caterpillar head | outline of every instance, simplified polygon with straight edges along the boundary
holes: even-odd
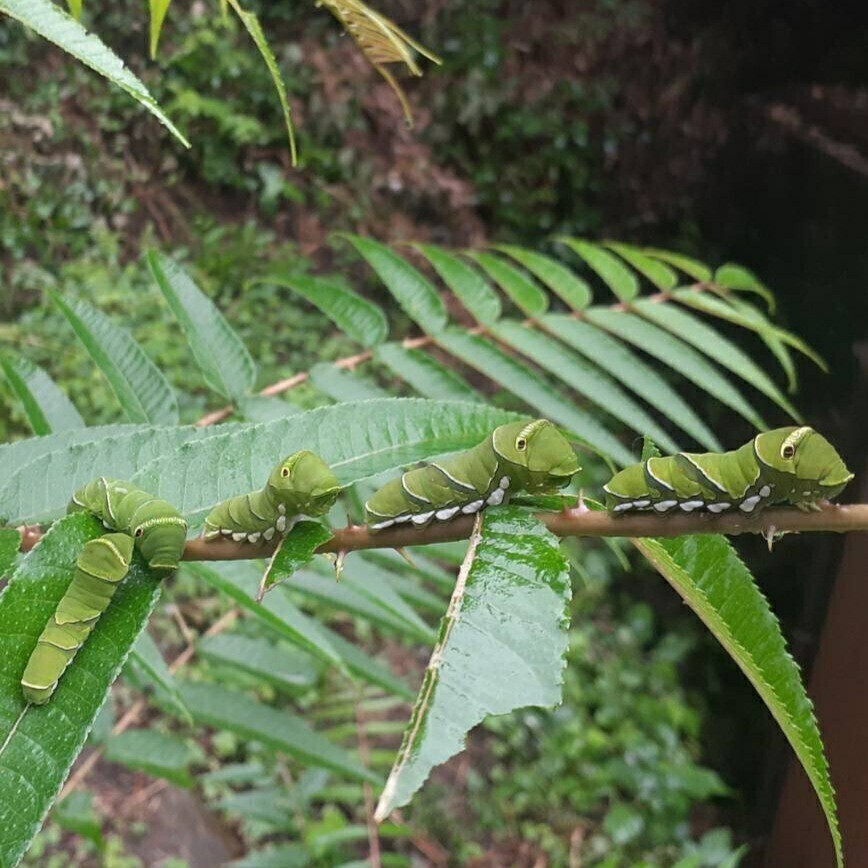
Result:
[[[285,505],[288,513],[318,516],[327,513],[336,500],[341,490],[339,483],[327,464],[313,452],[304,450],[295,453],[280,463],[271,474],[267,484],[270,492],[277,502]]]
[[[815,483],[823,497],[831,498],[837,495],[853,477],[835,448],[821,435],[808,426],[779,428],[755,437],[754,448],[758,459],[766,466],[802,481]]]
[[[541,490],[565,487],[580,468],[576,455],[569,442],[550,421],[539,419],[529,423],[512,423],[498,427],[493,433],[493,446],[499,456],[519,468],[519,472],[529,490]]]
[[[133,536],[143,557],[152,569],[172,571],[176,569],[185,546],[187,530],[187,523],[180,515],[163,503],[161,514],[146,517],[137,523],[136,527],[132,529]]]

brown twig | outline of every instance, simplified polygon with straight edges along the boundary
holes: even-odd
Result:
[[[668,537],[715,533],[734,535],[746,533],[765,534],[772,529],[776,532],[849,532],[868,531],[868,504],[836,505],[826,503],[816,512],[805,512],[789,507],[767,509],[754,517],[738,512],[721,515],[674,514],[663,517],[647,513],[633,513],[619,516],[580,507],[554,512],[539,513],[538,517],[559,537]],[[372,533],[364,525],[350,525],[335,532],[332,538],[317,549],[318,553],[347,552],[377,548],[405,548],[433,543],[456,541],[469,538],[473,525],[473,516],[465,516],[448,522],[434,523],[423,529],[405,526]],[[191,561],[245,560],[270,556],[276,548],[276,542],[261,544],[239,543],[226,539],[205,541],[202,537],[188,541],[182,560]],[[28,528],[22,539],[22,550],[30,550],[40,538],[35,528]]]

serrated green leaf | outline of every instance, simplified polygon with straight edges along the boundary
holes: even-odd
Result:
[[[494,245],[496,249],[509,255],[535,276],[565,302],[571,310],[580,310],[590,304],[592,297],[591,289],[587,282],[557,260],[533,251],[513,245]]]
[[[246,695],[210,684],[185,681],[183,687],[185,697],[195,720],[212,728],[229,730],[246,739],[258,741],[275,750],[289,754],[309,766],[326,768],[353,779],[380,783],[379,777],[366,769],[353,755],[336,746],[310,728],[302,719],[284,710],[278,710],[261,704]]]
[[[105,746],[105,757],[108,761],[118,763],[136,771],[141,771],[153,777],[165,779],[178,786],[188,788],[194,783],[188,770],[194,756],[190,747],[180,739],[153,730],[133,729],[110,737]]]
[[[631,245],[613,242],[606,242],[605,246],[616,253],[627,262],[661,292],[667,292],[675,288],[679,282],[678,275],[664,262],[646,255],[641,249]]]
[[[680,537],[672,539],[638,539],[631,541],[699,616],[752,683],[787,738],[811,781],[827,820],[839,866],[843,865],[842,843],[837,820],[835,799],[820,735],[811,704],[801,680],[798,667],[788,652],[777,620],[750,573],[725,537],[714,535]]]
[[[63,438],[62,434],[40,439],[72,444],[47,452],[42,452],[15,472],[0,491],[0,515],[12,522],[35,522],[56,517],[64,510],[73,492],[79,487],[99,476],[129,479],[137,468],[168,452],[174,452],[184,443],[194,440],[203,440],[215,435],[211,429],[194,427],[162,428],[147,426],[118,426],[131,432],[105,438],[95,433],[93,442],[76,442],[79,438]],[[1,457],[18,456],[17,443],[6,453],[0,450]],[[245,426],[229,425],[231,431],[245,430]],[[24,454],[40,453],[39,449],[24,450]],[[100,429],[83,429],[82,436],[87,434]]]
[[[156,644],[147,631],[143,631],[132,650],[127,665],[133,668],[140,680],[151,684],[157,693],[159,701],[171,705],[179,716],[187,722],[193,723],[176,681]]]
[[[408,316],[426,333],[437,334],[448,325],[448,316],[444,303],[436,289],[418,270],[387,246],[371,239],[346,233],[341,233],[337,236],[346,239],[368,263]]]
[[[227,0],[228,4],[233,8],[251,37],[265,64],[271,78],[281,106],[288,138],[292,165],[297,165],[297,152],[290,106],[289,107],[285,86],[279,66],[262,29],[259,20],[255,14],[242,8],[238,0]]]
[[[149,30],[149,47],[151,60],[156,59],[158,50],[160,36],[165,17],[172,0],[148,0],[149,4],[150,25]]]
[[[502,290],[525,315],[533,319],[543,315],[548,310],[548,296],[538,285],[523,272],[505,260],[492,254],[478,251],[466,251],[465,255],[474,260]]]
[[[765,301],[770,314],[775,314],[776,300],[771,291],[750,271],[742,266],[732,263],[727,263],[717,268],[713,279],[714,283],[731,290],[754,293]]]
[[[316,684],[321,668],[311,656],[297,649],[276,645],[263,638],[253,638],[238,634],[228,633],[205,638],[197,647],[197,654],[211,663],[233,667],[271,684],[281,690],[293,693],[312,687]]]
[[[573,317],[561,315],[548,315],[541,320],[541,325],[573,349],[588,358],[613,376],[700,443],[710,450],[720,451],[722,447],[713,433],[686,402],[660,377],[658,373],[628,348],[605,332]]]
[[[143,83],[125,66],[122,60],[95,35],[88,32],[73,18],[49,0],[0,0],[0,11],[23,24],[45,39],[51,42],[125,91],[155,116],[186,148],[190,144],[163,112]]]
[[[12,570],[16,561],[21,542],[21,537],[18,531],[13,528],[0,528],[0,579],[6,578]]]
[[[652,324],[628,312],[601,308],[590,308],[584,313],[589,322],[608,331],[653,356],[741,415],[759,430],[765,430],[767,426],[761,416],[723,374],[702,356],[681,340]]]
[[[178,423],[178,403],[174,391],[159,369],[147,356],[129,332],[113,323],[109,318],[86,302],[79,299],[66,299],[51,291],[51,298],[66,318],[87,352],[106,378],[128,420],[133,423],[148,423],[156,425],[172,425]]]
[[[632,304],[632,310],[690,344],[752,385],[776,403],[796,421],[802,421],[799,413],[785,397],[766,373],[745,353],[736,345],[698,318],[671,304],[659,304],[645,300],[638,300]]]
[[[618,299],[623,302],[629,302],[639,294],[640,289],[639,282],[635,275],[624,263],[605,248],[582,239],[569,237],[562,237],[557,239],[574,251],[605,284]]]
[[[0,864],[15,866],[41,825],[81,748],[110,688],[159,597],[159,583],[137,557],[107,610],[64,674],[51,702],[42,707],[26,706],[19,682],[36,641],[73,577],[77,557],[85,543],[105,531],[99,522],[89,514],[79,513],[62,518],[51,527],[38,545],[23,559],[0,597],[0,829]]]
[[[282,539],[276,551],[270,560],[261,580],[256,600],[261,601],[265,594],[276,585],[289,580],[297,571],[311,562],[318,547],[333,537],[331,531],[318,521],[302,521],[297,523],[289,534]]]
[[[326,577],[305,569],[295,574],[291,583],[282,587],[284,590],[302,594],[320,602],[340,612],[346,612],[362,618],[382,628],[386,628],[419,641],[429,643],[434,641],[434,631],[410,610],[414,617],[410,618],[397,614],[379,598],[360,591],[352,581],[339,581],[332,577]]]
[[[375,819],[382,821],[397,808],[408,803],[434,768],[462,750],[466,733],[490,715],[505,714],[515,709],[530,706],[552,707],[560,702],[564,658],[568,644],[570,584],[568,564],[559,549],[559,542],[535,517],[513,506],[484,514],[480,531],[474,533],[405,735],[376,810]]]
[[[483,338],[456,330],[450,330],[438,336],[438,344],[466,364],[478,370],[549,419],[567,428],[592,448],[622,464],[632,463],[632,454],[595,417],[576,407],[569,397],[554,389],[539,376]]]
[[[379,346],[374,353],[374,358],[411,386],[417,392],[424,397],[437,400],[483,402],[484,398],[457,373],[420,349],[408,349],[397,343],[390,342]]]
[[[196,285],[183,269],[170,258],[156,251],[148,251],[147,261],[157,284],[184,332],[193,354],[207,384],[228,400],[240,401],[253,388],[256,377],[256,366],[244,344],[214,304]]]
[[[539,331],[527,328],[512,320],[503,320],[491,330],[494,336],[535,362],[592,402],[639,433],[650,433],[672,453],[679,452],[680,448],[643,408],[630,398],[611,377],[598,367],[586,362],[558,341]]]
[[[84,428],[84,421],[70,400],[45,371],[25,358],[10,353],[0,354],[0,367],[10,388],[20,403],[33,433],[38,436],[46,435],[57,432]]]
[[[415,244],[412,246],[421,252],[428,260],[446,285],[477,322],[484,325],[489,325],[497,320],[501,314],[501,304],[499,296],[480,273],[457,256],[439,247],[433,245]]]
[[[646,255],[672,266],[700,283],[710,281],[712,277],[712,272],[710,268],[701,262],[691,257],[675,252],[654,248],[645,248],[641,251]]]
[[[231,496],[260,488],[273,467],[275,457],[284,454],[288,444],[303,444],[327,461],[343,486],[435,455],[465,449],[482,441],[495,426],[522,418],[517,414],[482,405],[414,399],[384,399],[325,407],[269,423],[243,428],[238,438],[217,434],[199,449],[181,447],[146,466],[134,478],[136,484],[163,497],[187,515],[198,514]]]
[[[326,278],[304,275],[292,275],[284,276],[270,275],[250,282],[253,284],[268,284],[287,288],[311,303],[325,315],[345,334],[352,340],[366,347],[371,348],[381,344],[388,335],[388,321],[382,309],[352,290]]]
[[[222,562],[206,566],[200,563],[185,564],[183,568],[224,594],[283,638],[346,673],[342,660],[331,643],[314,622],[307,618],[279,595],[271,594],[260,604],[255,598],[258,586],[258,578],[243,565],[230,562]]]
[[[309,372],[309,381],[312,386],[333,400],[340,402],[346,402],[388,398],[389,394],[370,380],[364,377],[338,367],[332,363],[320,362],[313,366]]]

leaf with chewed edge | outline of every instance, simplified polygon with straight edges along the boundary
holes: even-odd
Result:
[[[261,602],[265,594],[276,585],[291,578],[293,574],[306,565],[313,559],[317,548],[332,537],[332,532],[322,524],[314,521],[301,521],[293,527],[292,531],[282,539],[279,546],[270,560],[262,578],[256,598],[257,602]]]
[[[516,507],[493,508],[478,518],[455,589],[399,751],[374,816],[379,822],[412,799],[432,770],[462,750],[466,734],[489,715],[505,714],[527,706],[551,707],[560,703],[564,658],[568,643],[568,604],[571,595],[568,564],[559,549],[559,541],[532,515]]]

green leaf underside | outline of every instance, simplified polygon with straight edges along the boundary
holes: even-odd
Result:
[[[309,372],[309,381],[312,386],[336,402],[345,402],[389,398],[389,393],[368,379],[364,377],[338,367],[332,363],[320,362],[313,366]]]
[[[674,539],[636,539],[631,541],[675,589],[711,631],[751,682],[786,736],[808,776],[827,819],[839,866],[843,864],[842,845],[837,819],[834,793],[813,708],[802,683],[798,667],[788,652],[777,620],[750,573],[725,537],[716,535],[678,537]]]
[[[550,707],[560,702],[562,673],[568,640],[569,569],[556,540],[534,516],[512,506],[485,513],[481,533],[474,534],[401,746],[375,813],[379,821],[410,801],[434,768],[462,750],[466,734],[489,715],[505,714],[517,708],[532,706]]]
[[[560,238],[559,240],[575,252],[586,264],[605,284],[618,299],[623,302],[629,302],[639,294],[640,288],[638,279],[631,269],[609,251],[604,248],[581,239],[575,238]]]
[[[212,663],[233,667],[268,682],[279,689],[293,693],[313,686],[317,681],[321,668],[311,656],[297,649],[273,644],[264,638],[252,638],[241,634],[226,633],[205,638],[197,647],[197,653]]]
[[[678,275],[664,262],[649,257],[638,248],[627,244],[611,242],[606,242],[605,246],[616,253],[658,289],[662,292],[667,292],[675,288],[679,282]]]
[[[153,777],[161,778],[181,787],[189,787],[194,784],[188,769],[193,755],[190,747],[178,738],[154,731],[142,729],[134,729],[110,737],[105,746],[105,758],[110,762],[119,763],[133,770],[141,771]]]
[[[536,374],[483,338],[457,330],[449,330],[437,336],[438,344],[461,361],[481,372],[546,417],[570,430],[593,449],[611,457],[620,464],[632,464],[633,457],[620,441],[593,416],[577,407],[570,398],[552,387]]]
[[[642,251],[645,255],[661,261],[677,269],[700,283],[710,281],[712,276],[711,269],[701,262],[691,257],[675,252],[654,248],[644,248]]]
[[[418,270],[388,247],[370,239],[341,232],[340,237],[345,238],[368,263],[408,316],[427,333],[435,334],[443,330],[449,321],[444,303],[436,289]]]
[[[653,356],[741,415],[759,430],[765,430],[768,426],[755,410],[723,374],[696,351],[679,339],[654,325],[628,312],[597,308],[590,308],[584,314],[592,324],[605,329]]]
[[[257,576],[252,572],[252,566],[233,562],[217,562],[205,566],[199,563],[185,564],[183,568],[206,582],[212,587],[227,596],[282,637],[318,658],[345,671],[340,656],[315,622],[307,618],[279,594],[270,594],[260,603],[255,600],[258,584]]]
[[[566,315],[548,315],[541,320],[542,326],[576,351],[605,370],[697,441],[708,449],[719,451],[722,447],[713,433],[686,402],[660,377],[658,373],[631,350],[605,332],[587,323]]]
[[[548,296],[530,277],[507,261],[490,253],[469,251],[465,254],[475,261],[525,315],[533,319],[543,315],[548,308]]]
[[[441,248],[432,245],[414,244],[414,248],[420,251],[429,261],[441,279],[478,323],[489,326],[500,317],[502,308],[500,298],[496,292],[479,272],[459,257]]]
[[[53,525],[35,549],[23,560],[0,598],[0,865],[15,865],[32,840],[77,756],[113,682],[158,599],[160,586],[137,558],[96,628],[63,676],[58,689],[47,706],[26,709],[19,681],[38,637],[72,579],[76,559],[86,541],[99,536],[105,529],[91,516],[81,513],[65,517]]]
[[[20,403],[29,424],[34,434],[40,436],[63,431],[84,428],[84,422],[78,411],[70,400],[45,371],[25,358],[11,354],[0,355],[0,367],[10,388]]]
[[[749,383],[776,403],[798,422],[799,414],[766,373],[744,351],[701,320],[679,307],[668,304],[658,304],[644,299],[633,303],[632,310],[670,332],[699,350]]]
[[[442,364],[436,359],[419,349],[408,349],[397,343],[386,343],[375,349],[374,358],[407,383],[423,397],[438,400],[484,402],[483,397],[464,380],[458,373]]]
[[[259,20],[255,14],[242,8],[238,0],[228,0],[229,5],[233,8],[251,37],[265,64],[271,78],[281,106],[289,143],[292,166],[297,165],[297,152],[291,113],[287,98],[286,89],[278,63],[262,30]]]
[[[164,498],[186,514],[200,512],[240,492],[257,490],[273,467],[275,457],[302,446],[317,453],[331,466],[343,486],[435,455],[466,449],[482,441],[495,426],[524,417],[483,405],[415,399],[384,399],[326,407],[246,429],[237,435],[215,435],[198,449],[181,447],[146,466],[133,478],[137,485]]]
[[[55,517],[64,510],[73,492],[79,487],[100,476],[129,479],[137,468],[166,453],[173,453],[184,443],[194,440],[203,440],[215,435],[211,429],[191,426],[176,428],[142,426],[138,427],[129,426],[130,433],[104,437],[96,433],[92,442],[78,442],[80,437],[64,439],[60,442],[72,442],[72,445],[42,453],[14,473],[0,491],[0,514],[12,522],[34,521]],[[19,455],[16,443],[7,451],[0,449],[0,458],[14,459]],[[229,425],[232,431],[244,430],[244,425]],[[32,454],[39,449],[23,449],[23,455]],[[55,444],[62,435],[52,435],[49,439]],[[83,437],[89,432],[101,429],[85,429],[81,433]],[[32,443],[24,440],[22,445]]]
[[[587,282],[557,260],[534,251],[512,245],[496,245],[496,249],[510,256],[519,263],[565,302],[571,310],[580,310],[590,304],[592,297],[591,289]]]
[[[148,263],[159,288],[182,328],[198,366],[208,386],[228,400],[240,400],[253,388],[256,377],[256,365],[243,343],[215,305],[196,285],[182,268],[171,259],[156,251],[150,251],[147,256]]]
[[[133,423],[148,423],[156,425],[172,425],[178,422],[178,405],[175,393],[161,372],[127,331],[117,326],[106,316],[83,300],[66,299],[53,292],[51,298],[66,318],[88,354],[107,379],[127,419]]]
[[[124,65],[123,61],[96,36],[88,32],[74,19],[49,0],[0,0],[0,13],[4,13],[28,27],[113,83],[128,93],[163,123],[166,127],[186,148],[190,144],[164,113],[142,82]]]
[[[287,288],[315,306],[352,340],[368,348],[381,344],[387,338],[389,326],[387,318],[381,308],[349,289],[326,278],[304,275],[293,275],[283,276],[271,275],[252,282],[274,285]]]
[[[260,600],[263,595],[275,585],[289,580],[295,572],[310,563],[318,547],[333,537],[331,531],[320,522],[312,521],[300,521],[281,542],[276,552],[270,560],[261,580],[258,596]]]
[[[235,733],[243,738],[257,741],[275,750],[287,753],[309,766],[326,768],[356,780],[380,783],[380,777],[367,770],[356,757],[332,743],[309,727],[303,719],[289,712],[262,705],[246,695],[211,684],[182,681],[182,687],[187,703],[195,720],[201,724]]]
[[[597,366],[589,363],[556,340],[539,331],[527,328],[515,321],[503,320],[492,329],[492,335],[535,362],[556,377],[638,433],[648,432],[672,453],[680,451],[679,447],[640,405],[635,402],[612,378]]]

